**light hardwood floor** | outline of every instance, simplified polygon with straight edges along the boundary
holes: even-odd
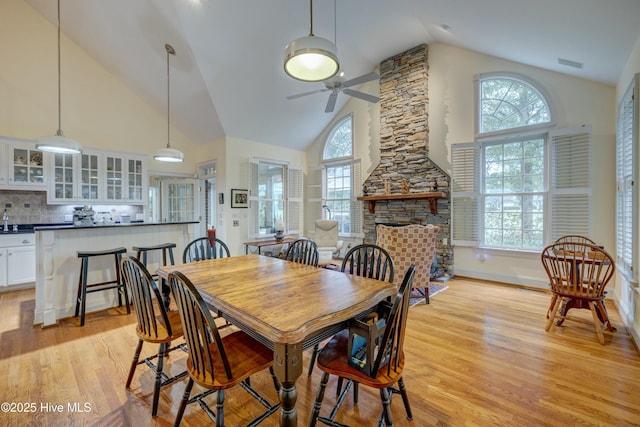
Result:
[[[547,293],[464,279],[453,279],[446,290],[433,297],[430,305],[420,304],[411,308],[405,347],[407,361],[404,375],[414,415],[412,422],[406,420],[401,398],[396,397],[391,404],[396,426],[579,426],[596,425],[617,426],[640,425],[640,357],[624,327],[613,304],[607,306],[617,333],[606,335],[606,346],[599,345],[592,324],[568,322],[545,333],[545,312],[551,298]],[[139,366],[130,391],[125,389],[126,376],[136,343],[135,318],[118,309],[88,314],[86,326],[80,328],[76,319],[65,319],[57,326],[47,328],[33,327],[34,290],[0,293],[0,402],[12,402],[14,410],[35,405],[35,413],[0,412],[0,424],[4,426],[59,425],[172,425],[185,382],[180,381],[161,393],[158,417],[151,419],[150,412],[154,377],[146,367]],[[359,404],[355,407],[348,397],[337,419],[352,426],[372,426],[380,411],[379,394],[361,387]],[[262,410],[241,388],[227,393],[226,412],[228,426],[241,426]],[[312,377],[303,376],[297,381],[299,424],[306,425],[321,375],[316,367]],[[197,405],[190,405],[181,425],[202,425],[210,420]],[[252,383],[269,398],[277,399],[267,372],[252,377]],[[334,401],[335,379],[331,378],[321,413],[326,415]],[[169,367],[173,373],[184,369],[184,356],[173,355]],[[572,316],[590,320],[588,310],[572,310]],[[263,425],[277,425],[278,417],[274,414]],[[142,352],[149,355],[156,349],[146,344]]]

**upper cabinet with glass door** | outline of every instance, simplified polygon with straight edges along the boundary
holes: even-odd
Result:
[[[51,155],[50,166],[50,181],[48,195],[48,202],[54,204],[66,203],[71,202],[89,204],[146,204],[146,157],[144,156],[85,149],[81,155],[71,155],[57,154]]]
[[[117,203],[142,204],[146,203],[146,191],[147,187],[146,178],[146,157],[138,155],[128,154],[124,155],[120,153],[109,153],[104,155],[105,171],[105,201],[109,203]]]
[[[43,153],[35,149],[35,143],[32,141],[9,138],[0,138],[0,150],[2,161],[0,168],[0,187],[11,189],[20,189],[45,190],[47,183],[45,176],[44,158]]]
[[[82,154],[78,155],[66,154],[50,154],[50,181],[49,190],[47,196],[49,203],[79,202],[88,203],[96,203],[102,199],[99,183],[102,170],[100,167],[100,153],[85,149]]]

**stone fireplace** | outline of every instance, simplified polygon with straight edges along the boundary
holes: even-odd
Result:
[[[428,92],[428,45],[420,45],[383,61],[380,66],[380,162],[363,184],[363,199],[376,199],[365,201],[363,229],[366,242],[375,242],[375,226],[380,223],[397,225],[416,224],[431,224],[439,226],[437,249],[439,273],[452,272],[453,256],[450,246],[442,244],[450,241],[450,176],[429,159]]]

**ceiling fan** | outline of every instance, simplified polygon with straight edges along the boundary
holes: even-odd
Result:
[[[348,95],[373,103],[377,103],[380,98],[369,94],[352,89],[350,87],[371,81],[379,78],[379,75],[375,71],[349,80],[345,80],[342,73],[324,82],[325,88],[298,94],[285,97],[290,100],[309,95],[322,92],[331,91],[326,105],[325,112],[328,113],[333,112],[339,92],[343,92]]]

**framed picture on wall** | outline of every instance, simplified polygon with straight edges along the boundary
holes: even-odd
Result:
[[[231,208],[248,208],[248,190],[244,189],[231,189]]]

